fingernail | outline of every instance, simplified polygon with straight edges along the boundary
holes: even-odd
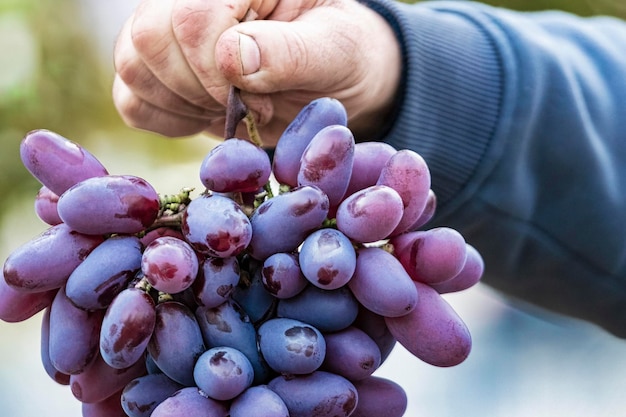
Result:
[[[242,69],[243,75],[248,75],[257,72],[260,68],[260,52],[256,41],[251,36],[239,33],[239,46]]]

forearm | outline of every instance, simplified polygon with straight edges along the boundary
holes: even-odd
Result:
[[[626,62],[621,51],[626,44],[626,25],[610,20],[595,23],[559,13],[525,15],[466,2],[436,2],[407,6],[375,1],[368,3],[388,19],[402,44],[405,70],[399,107],[385,139],[399,148],[412,148],[424,156],[429,165],[440,204],[438,214],[432,225],[444,224],[457,228],[481,251],[487,263],[484,281],[505,292],[559,312],[596,322],[625,337],[621,324],[626,320],[626,265],[624,258],[626,214],[626,147],[623,105],[626,99]]]

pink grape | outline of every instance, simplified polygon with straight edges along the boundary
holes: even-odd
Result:
[[[470,352],[472,343],[470,334],[466,325],[450,305],[441,296],[437,291],[425,284],[414,281],[413,283],[419,292],[420,298],[415,309],[408,314],[401,317],[385,317],[388,328],[400,344],[416,357],[429,364],[441,367],[448,367],[458,365],[466,359]]]
[[[430,285],[441,294],[446,293],[462,291],[471,287],[480,281],[481,278],[484,271],[484,260],[476,248],[469,244],[466,245],[466,254],[467,254],[464,266],[458,274],[451,279],[438,283]]]
[[[42,221],[52,226],[62,223],[62,221],[58,214],[57,207],[59,196],[51,191],[46,186],[42,186],[36,195],[34,204],[35,212]]]
[[[383,167],[392,155],[396,153],[396,149],[392,146],[384,142],[378,142],[373,141],[369,142],[360,142],[355,144],[353,166],[350,181],[347,189],[345,195],[350,195],[357,191],[371,186],[376,185]]]
[[[375,185],[356,192],[344,200],[339,206],[336,213],[337,228],[352,240],[362,243],[369,243],[378,241],[386,238],[392,233],[399,223],[403,214],[403,203],[399,194],[393,188],[383,185]]]
[[[186,241],[170,236],[166,236],[155,239],[149,246],[145,248],[141,261],[141,268],[144,275],[148,282],[157,290],[168,293],[179,293],[185,290],[191,286],[195,280],[199,269],[199,260],[194,250]]]

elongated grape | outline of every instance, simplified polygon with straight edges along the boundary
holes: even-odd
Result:
[[[197,387],[187,387],[176,392],[171,396],[166,399],[156,407],[150,417],[228,417],[228,411],[227,403],[209,398],[202,393]]]
[[[145,248],[141,261],[141,269],[148,282],[157,290],[168,293],[178,293],[183,291],[190,287],[196,278],[199,268],[199,260],[194,250],[186,241],[170,236],[166,236],[155,239],[149,246]]]
[[[324,338],[320,331],[309,324],[296,320],[285,318],[274,318],[264,322],[258,329],[258,338],[259,348],[264,359],[274,371],[284,374],[308,374],[318,369],[323,362],[326,352],[326,346]]]
[[[324,228],[311,233],[304,241],[299,252],[299,263],[303,274],[311,284],[323,289],[333,290],[343,286],[351,279],[356,267],[356,253],[352,243],[343,233],[336,229]]]
[[[403,214],[401,220],[392,233],[392,234],[398,234],[405,231],[415,223],[423,212],[427,202],[431,183],[431,179],[429,170],[425,160],[417,153],[411,150],[404,149],[395,153],[388,161],[383,168],[377,183],[379,185],[385,185],[390,187],[397,191],[401,198],[403,203]]]
[[[441,367],[448,367],[457,365],[463,362],[470,353],[472,342],[468,328],[451,306],[441,296],[437,291],[425,284],[414,281],[413,283],[420,293],[420,298],[415,309],[408,314],[401,317],[385,317],[388,328],[400,344],[416,357],[429,364]]]
[[[68,279],[66,285],[66,294],[76,306],[87,310],[105,309],[121,291],[126,288],[141,266],[142,247],[138,238],[134,236],[114,236],[104,241],[89,254],[81,264],[77,266]]]
[[[230,411],[230,417],[249,417],[253,415],[256,417],[289,417],[289,412],[283,400],[273,391],[266,385],[257,385],[246,389],[242,394],[235,398],[231,404]]]
[[[142,358],[146,350],[149,341],[153,333],[156,321],[155,305],[151,296],[141,289],[132,287],[122,291],[113,301],[106,311],[101,328],[99,343],[101,356],[108,365],[114,368],[121,369],[129,367]]]
[[[325,333],[324,336],[326,343],[326,355],[323,363],[320,369],[342,376],[351,381],[360,380],[370,376],[373,372],[377,370],[381,363],[381,353],[376,343],[363,331],[353,326],[351,326],[343,330],[331,333]]]
[[[20,146],[20,155],[22,162],[29,172],[40,182],[55,194],[59,196],[72,186],[88,178],[108,175],[107,169],[94,156],[81,146],[58,134],[47,130],[42,129],[29,132],[23,139]]]
[[[271,171],[271,163],[268,155],[264,150],[247,140],[235,138],[229,138],[216,146],[209,152],[202,162],[200,169],[200,180],[207,189],[218,192],[251,192],[263,187],[268,182]]]
[[[351,417],[402,417],[407,409],[408,401],[407,395],[403,388],[395,382],[385,378],[374,376],[369,377],[358,381],[353,382],[358,394],[359,401],[355,410]]]
[[[354,275],[348,284],[350,289],[358,301],[366,308],[380,315],[387,317],[394,317],[406,315],[413,310],[418,302],[418,292],[411,279],[398,260],[388,252],[380,248],[373,247],[358,248],[357,255],[357,263]]]
[[[54,193],[44,186],[42,186],[35,197],[34,208],[37,215],[42,221],[52,226],[62,223],[62,221],[58,214],[57,207],[59,196]]]
[[[132,234],[140,232],[152,224],[158,215],[159,207],[159,198],[154,188],[142,178],[130,175],[109,175],[107,176],[90,178],[79,183],[72,187],[60,196],[57,207],[60,218],[73,230],[90,235],[100,235],[116,233],[121,234]]]
[[[429,284],[434,284],[444,282],[458,275],[465,263],[466,255],[466,242],[462,235],[454,229],[446,227],[438,227],[433,229],[402,234],[390,240],[394,248],[394,254],[399,260],[413,280]]]
[[[369,243],[378,241],[386,238],[392,233],[399,223],[403,214],[403,203],[399,194],[393,188],[383,185],[375,185],[356,192],[344,199],[338,208],[336,214],[337,228],[349,238],[361,243]]]
[[[150,354],[158,367],[173,380],[186,386],[196,385],[193,379],[193,370],[196,360],[206,349],[199,325],[193,313],[184,304],[174,301],[167,301],[158,304],[156,308],[156,324],[147,348]]]
[[[207,395],[211,398],[218,400],[231,400],[240,394],[252,384],[254,375],[252,365],[245,355],[236,349],[224,346],[210,348],[199,357],[194,369],[194,378],[198,387]]]
[[[372,141],[370,142],[360,142],[355,144],[353,166],[349,184],[345,194],[347,196],[365,188],[376,185],[383,167],[392,155],[396,153],[396,149],[392,146],[383,142]]]
[[[69,385],[70,377],[69,375],[61,372],[53,365],[50,359],[49,350],[50,322],[50,308],[46,308],[42,316],[41,328],[40,349],[41,361],[45,371],[51,379],[61,385]]]
[[[287,406],[290,417],[350,417],[358,404],[358,394],[353,384],[341,376],[323,371],[316,371],[307,375],[285,376],[279,376],[269,381],[268,386],[280,396]]]
[[[352,324],[358,313],[359,305],[356,299],[352,293],[347,287],[343,287],[333,290],[325,290],[309,284],[304,290],[294,297],[280,300],[277,309],[277,316],[290,318],[302,321],[312,325],[321,331],[328,332],[341,330]]]
[[[120,391],[101,401],[94,403],[82,403],[81,405],[82,417],[127,417],[121,405],[121,391]]]
[[[264,262],[261,274],[262,282],[266,289],[270,293],[275,297],[281,299],[293,297],[302,291],[307,286],[308,281],[302,273],[297,256],[292,253],[276,253],[267,258]]]
[[[431,188],[428,193],[426,204],[421,214],[412,226],[407,229],[407,232],[414,231],[418,230],[422,228],[433,218],[436,211],[437,205],[437,200],[436,195]]]
[[[193,291],[199,305],[210,308],[218,306],[224,302],[230,297],[239,281],[240,275],[240,268],[239,263],[236,257],[221,258],[209,257],[202,262],[199,274],[193,284]]]
[[[4,264],[3,272],[6,283],[18,291],[37,292],[46,291],[62,287],[76,267],[81,263],[94,248],[104,241],[101,236],[89,236],[73,231],[66,224],[59,224],[48,229],[35,238],[25,243],[9,254]]]
[[[56,295],[57,289],[41,292],[27,292],[19,291],[8,285],[3,277],[0,281],[0,320],[11,323],[22,322],[32,317],[49,306]]]
[[[58,291],[51,305],[49,335],[49,354],[51,362],[56,369],[65,374],[77,374],[83,372],[96,358],[98,351],[98,344],[101,325],[104,314],[103,310],[89,312],[76,307],[66,295],[63,288]]]
[[[151,230],[144,234],[140,239],[141,243],[144,248],[158,238],[168,236],[179,238],[185,240],[184,236],[180,230],[175,228],[165,227],[158,227]]]
[[[358,314],[353,324],[353,325],[366,333],[377,345],[381,354],[381,363],[385,361],[388,358],[396,344],[396,340],[387,327],[384,317],[377,314],[361,306],[360,306]]]
[[[209,256],[225,258],[238,255],[246,249],[252,237],[252,229],[249,219],[239,206],[232,199],[216,194],[214,195],[204,195],[191,201],[184,213],[182,223],[182,231],[186,239],[196,251]]]
[[[160,373],[138,377],[134,379],[125,386],[122,392],[120,400],[123,409],[128,417],[149,417],[153,411],[159,404],[179,390],[185,387],[171,379],[164,374]]]
[[[229,300],[214,308],[198,307],[195,312],[206,346],[228,346],[237,349],[245,355],[252,364],[254,371],[254,384],[264,383],[270,375],[270,369],[260,356],[257,345],[257,332],[245,311],[233,300]]]
[[[147,374],[144,361],[139,361],[130,367],[123,369],[118,369],[110,367],[98,354],[93,363],[82,372],[82,373],[70,376],[70,385],[71,391],[75,398],[84,403],[96,403],[102,401],[120,391],[129,383],[136,378]]]
[[[466,248],[466,257],[464,266],[459,273],[451,279],[435,284],[429,284],[441,294],[461,291],[470,288],[480,281],[481,278],[484,271],[484,261],[482,257],[475,247],[467,243]]]
[[[306,236],[320,227],[328,214],[329,206],[328,198],[319,188],[312,186],[302,186],[265,201],[257,208],[250,219],[253,233],[249,248],[250,255],[257,259],[262,260],[278,252],[292,252],[301,244]]]
[[[334,125],[323,128],[315,135],[302,154],[298,176],[298,186],[311,185],[319,187],[328,197],[330,206],[335,208],[344,196],[351,176],[354,157],[354,150],[355,142],[352,133],[347,127],[340,125]]]
[[[312,101],[302,109],[286,128],[276,144],[273,161],[273,172],[278,182],[296,187],[301,157],[305,149],[316,134],[325,127],[333,125],[340,125],[347,126],[347,113],[341,102],[332,98],[324,97]]]

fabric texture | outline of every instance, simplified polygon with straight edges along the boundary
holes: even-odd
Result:
[[[431,170],[432,187],[438,198],[437,215],[426,227],[449,226],[458,230],[481,252],[486,264],[483,282],[508,295],[552,311],[592,322],[620,337],[626,337],[626,23],[611,17],[584,18],[557,11],[522,13],[467,1],[426,1],[410,5],[386,0],[361,1],[379,13],[391,24],[402,46],[404,72],[396,103],[397,110],[382,139],[399,149],[410,148],[423,155]]]

